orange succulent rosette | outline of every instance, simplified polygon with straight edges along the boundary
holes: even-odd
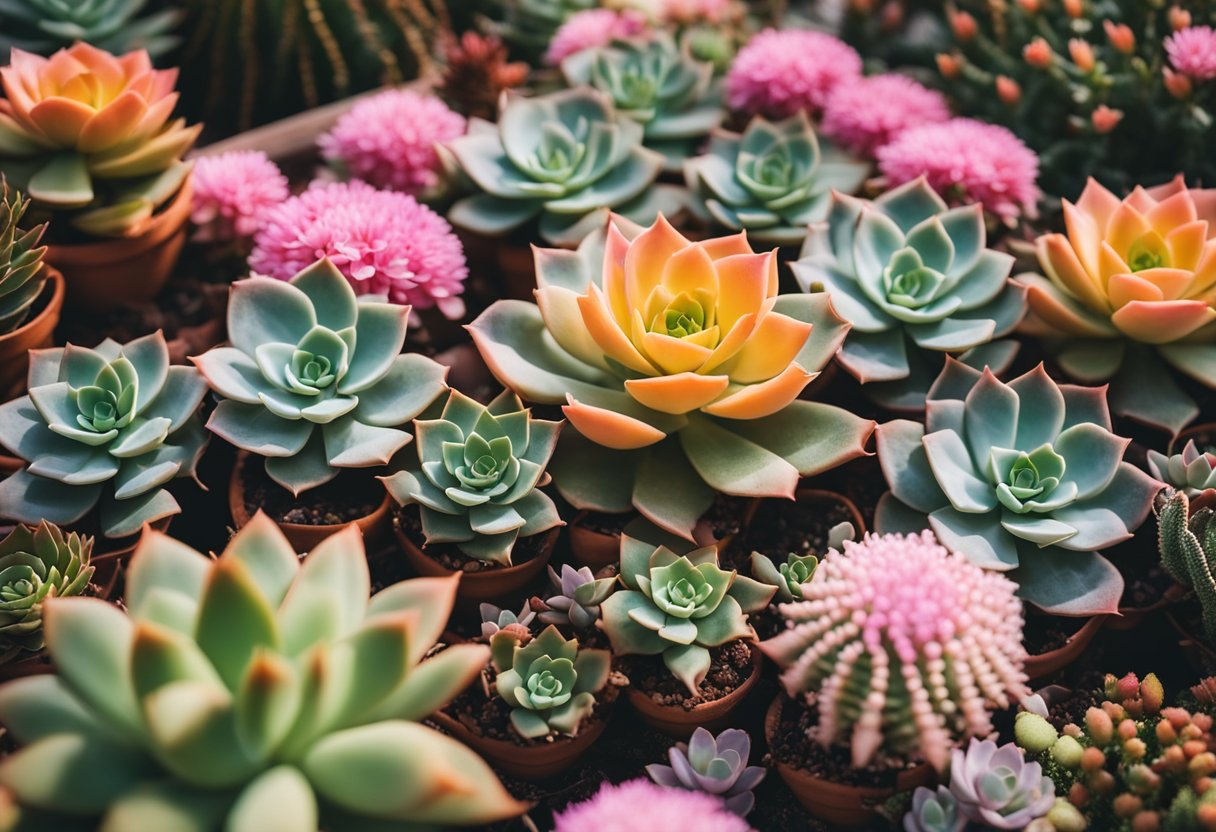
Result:
[[[618,217],[574,251],[536,249],[537,304],[500,300],[470,326],[475,342],[495,376],[525,400],[561,406],[575,433],[567,431],[552,467],[557,487],[574,506],[604,511],[628,511],[632,506],[664,528],[687,535],[718,491],[743,496],[792,496],[799,478],[860,455],[874,424],[834,407],[799,399],[804,389],[832,357],[849,329],[824,294],[779,296],[776,251],[753,252],[745,233],[697,242],[687,239],[661,217],[644,231]]]
[[[1111,382],[1111,403],[1115,412],[1176,432],[1197,415],[1199,407],[1162,366],[1162,362],[1210,387],[1216,387],[1216,190],[1188,189],[1181,177],[1152,190],[1138,187],[1122,200],[1091,178],[1077,203],[1062,202],[1066,232],[1040,236],[1035,245],[1045,275],[1023,274],[1017,279],[1027,286],[1030,313],[1023,330],[1059,342],[1057,360],[1066,372],[1085,383]]]

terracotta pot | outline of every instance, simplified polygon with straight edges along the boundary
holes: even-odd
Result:
[[[430,718],[445,731],[467,746],[476,751],[496,767],[512,776],[527,780],[542,780],[569,770],[591,747],[606,729],[610,718],[596,719],[589,724],[585,721],[579,733],[572,737],[561,736],[552,741],[524,747],[508,741],[478,735],[469,730],[463,723],[439,710]]]
[[[1105,624],[1106,615],[1097,615],[1092,617],[1060,647],[1043,653],[1029,656],[1025,664],[1025,670],[1031,683],[1043,679],[1071,665],[1085,650]]]
[[[742,703],[761,677],[762,655],[755,645],[750,644],[752,672],[738,688],[720,699],[699,704],[688,710],[678,706],[667,706],[658,704],[645,692],[632,686],[626,690],[631,705],[648,725],[670,736],[687,740],[698,726],[715,731],[728,725],[730,716]]]
[[[45,264],[46,282],[41,293],[34,303],[35,309],[41,304],[41,311],[13,331],[0,335],[0,392],[6,393],[4,400],[7,401],[24,393],[29,361],[28,350],[50,347],[53,343],[53,332],[59,321],[65,293],[64,280],[60,272]]]
[[[1126,631],[1134,629],[1139,626],[1148,615],[1173,605],[1190,594],[1190,590],[1178,584],[1172,584],[1156,602],[1142,607],[1120,606],[1118,615],[1106,616],[1105,628],[1116,631]]]
[[[774,760],[779,775],[811,815],[835,828],[852,828],[865,826],[875,821],[877,816],[872,807],[878,806],[898,792],[910,791],[919,786],[928,785],[934,780],[933,768],[926,763],[898,773],[890,787],[862,787],[843,784],[817,777],[788,763]],[[780,723],[780,716],[786,697],[780,696],[769,705],[765,719],[765,737],[771,749]]]
[[[620,551],[620,534],[611,534],[589,528],[583,523],[592,512],[581,510],[569,521],[568,532],[572,559],[577,566],[588,566],[594,571],[618,562]]]
[[[189,175],[178,192],[162,211],[152,217],[135,236],[78,244],[49,246],[46,259],[63,273],[66,282],[68,307],[85,313],[126,303],[151,300],[160,292],[176,264],[186,239],[192,196],[192,181]]]
[[[296,552],[305,554],[322,541],[350,524],[315,525],[277,522]],[[361,531],[368,549],[373,549],[376,544],[386,539],[391,520],[391,510],[393,502],[386,492],[382,501],[374,511],[353,521]],[[252,519],[245,508],[245,498],[243,479],[241,475],[242,468],[251,457],[248,452],[240,451],[229,478],[228,499],[230,511],[235,528],[240,529]]]
[[[463,607],[474,606],[483,602],[492,602],[500,606],[503,600],[516,600],[525,596],[528,590],[538,579],[551,558],[560,530],[560,526],[542,533],[543,537],[540,553],[525,562],[507,567],[475,571],[463,571],[457,592],[458,603]],[[392,528],[401,549],[411,567],[422,577],[446,577],[455,573],[428,555],[409,538],[394,517]]]

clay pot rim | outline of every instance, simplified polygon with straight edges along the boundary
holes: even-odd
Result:
[[[43,289],[35,299],[34,304],[45,295],[48,288],[52,289],[51,294],[46,303],[37,315],[24,322],[21,326],[7,333],[0,333],[0,343],[10,339],[15,340],[20,336],[36,326],[53,310],[57,309],[61,310],[66,292],[66,282],[61,272],[51,264],[44,261],[41,268],[45,273],[46,284]]]
[[[452,570],[442,564],[425,551],[425,547],[415,543],[400,526],[395,509],[401,507],[393,500],[392,515],[392,528],[400,546],[409,556],[416,554],[433,564],[435,568],[449,574],[461,574],[461,586],[470,581],[479,581],[518,575],[522,571],[533,568],[536,561],[549,562],[556,544],[556,540],[563,526],[558,525],[529,537],[551,538],[550,542],[545,540],[540,552],[533,557],[520,563],[514,563],[509,566],[496,566],[492,568],[474,571]]]
[[[1040,654],[1028,655],[1025,665],[1025,671],[1030,681],[1037,681],[1072,664],[1105,625],[1109,614],[1097,614],[1089,617],[1085,623],[1067,639],[1064,645]]]
[[[193,191],[193,171],[189,171],[173,197],[145,223],[123,236],[111,238],[102,238],[80,243],[50,244],[55,260],[65,265],[102,265],[123,261],[143,253],[168,239],[179,230],[190,214]]]
[[[751,639],[740,639],[749,647],[752,671],[740,685],[726,695],[714,700],[697,704],[690,711],[680,706],[656,704],[647,692],[631,683],[626,689],[630,703],[645,718],[647,714],[659,717],[670,715],[675,719],[662,719],[666,723],[679,723],[694,725],[726,717],[740,704],[753,687],[758,683],[763,671],[763,656],[756,641]]]
[[[603,716],[598,717],[593,714],[583,719],[578,725],[579,731],[573,735],[564,734],[548,735],[552,740],[543,739],[530,741],[525,745],[520,745],[513,742],[475,733],[457,719],[449,714],[442,708],[433,713],[429,717],[450,733],[469,737],[472,741],[491,749],[505,757],[526,753],[545,752],[555,747],[567,746],[584,739],[587,735],[596,733],[597,727],[601,732],[609,721],[616,701],[603,702],[597,692],[596,697],[597,704],[603,705],[606,711]]]

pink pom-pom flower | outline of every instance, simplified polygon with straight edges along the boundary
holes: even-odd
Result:
[[[466,128],[465,119],[436,97],[407,90],[391,89],[361,100],[339,119],[331,131],[321,136],[318,143],[324,158],[341,165],[351,177],[381,188],[419,195],[434,190],[441,181],[441,164],[434,145],[462,136]]]
[[[462,245],[445,219],[407,194],[378,190],[362,182],[344,183],[314,183],[309,189],[268,212],[248,262],[253,272],[287,280],[322,257],[328,257],[348,279],[358,294],[386,295],[391,301],[423,309],[437,306],[444,315],[454,320],[465,313],[461,297],[468,272]]]
[[[857,52],[841,40],[820,32],[804,30],[769,30],[757,34],[736,55],[725,81],[726,100],[731,108],[746,115],[760,114],[770,118],[785,118],[803,110],[813,117],[820,113],[834,89],[843,82],[856,79],[861,75],[862,61]]]
[[[722,799],[706,793],[659,786],[643,779],[635,779],[616,785],[606,782],[590,799],[570,806],[555,816],[554,832],[635,832],[689,830],[700,832],[749,832],[750,828],[746,821],[726,809]]]
[[[1172,34],[1165,41],[1165,49],[1172,67],[1181,74],[1195,81],[1206,81],[1216,78],[1216,31],[1213,27],[1204,25],[1187,27]]]
[[[191,220],[198,228],[197,239],[204,242],[228,242],[250,238],[257,232],[262,217],[267,210],[283,202],[289,195],[288,181],[277,166],[262,151],[233,151],[213,156],[203,156],[195,161],[192,176],[193,188]]]
[[[908,77],[896,74],[885,74],[845,81],[836,86],[827,101],[821,126],[824,135],[856,154],[872,158],[876,151],[887,144],[904,130],[921,125],[945,122],[952,117],[945,97],[939,92],[927,88]]]
[[[891,188],[925,175],[931,187],[951,203],[980,203],[993,214],[1007,221],[1014,221],[1022,214],[1033,215],[1039,192],[1036,185],[1039,163],[1037,155],[1007,128],[973,120],[956,118],[939,124],[924,125],[903,131],[888,144],[877,151],[879,167]]]
[[[570,16],[561,26],[550,41],[545,57],[545,63],[557,66],[567,57],[583,50],[606,45],[615,40],[629,38],[642,33],[649,28],[648,18],[637,10],[614,11],[609,9],[589,9]]]

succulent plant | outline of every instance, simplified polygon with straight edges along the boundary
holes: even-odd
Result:
[[[694,155],[710,132],[719,126],[726,114],[722,103],[720,85],[714,80],[714,65],[696,59],[667,33],[661,32],[649,37],[620,41],[604,47],[581,50],[562,61],[561,69],[570,86],[589,85],[610,96],[619,113],[641,124],[644,128],[643,141],[645,146],[664,154],[666,171],[680,171],[685,158]]]
[[[43,55],[81,41],[111,52],[121,52],[145,48],[153,58],[169,51],[181,40],[172,34],[183,14],[175,9],[147,12],[147,0],[87,0],[69,3],[58,0],[14,0],[6,3],[0,11],[0,54],[7,54],[14,48]]]
[[[947,765],[952,747],[965,737],[986,736],[992,732],[991,710],[1006,707],[1026,693],[1021,609],[1013,583],[998,573],[985,571],[940,545],[928,531],[915,535],[867,535],[861,542],[845,541],[842,550],[830,550],[819,565],[814,581],[803,586],[803,600],[778,607],[788,627],[759,647],[783,669],[781,681],[792,698],[816,691],[819,720],[812,737],[825,746],[847,741],[854,766],[862,767],[878,753],[921,756],[939,770]]]
[[[684,201],[677,188],[653,184],[663,165],[663,156],[642,146],[643,127],[616,109],[607,95],[585,87],[529,98],[507,91],[502,97],[497,125],[471,118],[467,134],[441,146],[449,164],[464,172],[479,192],[455,202],[447,215],[453,225],[485,235],[500,236],[539,218],[539,235],[552,244],[573,246],[607,220],[609,209],[642,223],[652,222],[660,211],[678,211]]]
[[[747,620],[747,613],[765,608],[776,589],[719,567],[716,547],[697,548],[680,555],[666,545],[656,545],[622,534],[619,579],[624,588],[613,593],[603,602],[601,627],[609,637],[615,655],[660,655],[667,668],[695,696],[711,665],[710,649],[742,639],[755,639],[755,633]]]
[[[590,568],[585,566],[577,569],[568,564],[562,564],[560,576],[552,566],[548,567],[552,593],[539,605],[538,618],[542,623],[566,627],[579,632],[587,631],[594,627],[601,617],[601,605],[617,585],[614,577],[596,579]]]
[[[940,785],[934,790],[922,786],[916,789],[912,797],[912,803],[902,822],[904,832],[963,832],[967,825],[967,819],[960,814],[957,800],[946,786]]]
[[[131,52],[120,57],[81,42],[46,59],[15,48],[10,65],[0,68],[0,79],[6,98],[0,99],[0,161],[9,180],[31,197],[37,210],[64,212],[73,228],[98,236],[133,236],[140,233],[155,212],[179,191],[191,167],[181,159],[200,133],[201,125],[186,127],[184,119],[169,120],[178,99],[174,90],[177,70],[155,71],[147,51]]]
[[[0,335],[15,330],[25,322],[34,303],[42,292],[47,277],[42,263],[47,247],[39,245],[46,228],[45,222],[23,232],[19,227],[30,201],[18,192],[10,191],[6,180],[0,177]]]
[[[275,524],[259,512],[215,561],[157,532],[144,533],[126,576],[126,612],[94,598],[52,599],[46,603],[47,645],[59,674],[31,677],[0,687],[0,713],[11,734],[25,747],[0,763],[0,782],[22,805],[74,818],[100,820],[99,829],[354,829],[387,822],[427,825],[488,823],[523,811],[480,758],[461,744],[418,723],[475,679],[489,656],[484,645],[455,645],[422,662],[444,626],[454,600],[458,578],[409,580],[370,596],[370,578],[360,535],[353,525],[319,543],[302,563]]]
[[[1128,539],[1145,518],[1160,484],[1121,458],[1130,440],[1113,435],[1103,389],[1056,384],[1040,366],[1008,383],[948,358],[945,369],[928,393],[926,424],[901,419],[883,424],[877,431],[879,460],[891,491],[880,499],[874,520],[878,531],[909,531],[930,527],[946,547],[963,554],[978,566],[1005,572],[1018,584],[1020,597],[1045,611],[1062,615],[1089,615],[1116,612],[1124,586],[1119,571],[1097,551]]]
[[[1216,455],[1209,451],[1200,451],[1193,440],[1188,440],[1180,453],[1169,455],[1151,449],[1147,450],[1147,465],[1150,473],[1158,480],[1167,485],[1184,492],[1190,498],[1196,498],[1202,491],[1216,487]]]
[[[777,564],[769,557],[755,550],[750,557],[751,575],[760,582],[778,588],[772,603],[786,603],[802,598],[802,585],[812,580],[820,559],[813,553],[800,554],[791,551],[783,563]],[[842,522],[829,529],[827,545],[829,549],[839,549],[845,540],[856,540],[856,530],[851,522]]]
[[[1011,742],[999,747],[990,740],[980,741],[972,737],[966,751],[955,749],[950,769],[950,790],[962,815],[968,819],[994,829],[1022,830],[1033,820],[1045,816],[1055,803],[1055,785],[1049,777],[1045,777],[1039,763],[1025,761],[1021,748]]]
[[[560,423],[534,419],[514,394],[506,390],[485,406],[453,389],[439,419],[415,422],[419,465],[382,478],[388,491],[401,505],[419,505],[422,528],[428,543],[454,543],[469,558],[510,566],[512,549],[518,539],[536,535],[563,524],[552,500],[539,488],[549,481],[545,468],[557,442]]]
[[[495,684],[498,695],[511,706],[510,721],[517,733],[526,739],[539,739],[553,734],[576,735],[583,720],[593,712],[596,701],[595,696],[607,683],[612,657],[607,650],[580,648],[577,639],[566,639],[551,625],[534,638],[523,642],[505,630],[491,638],[491,648],[496,675]]]
[[[1138,187],[1123,201],[1092,179],[1076,204],[1062,202],[1068,234],[1050,233],[1037,238],[1038,258],[1046,276],[1025,273],[1017,278],[1027,286],[1030,311],[1024,330],[1054,343],[1056,363],[1072,377],[1086,384],[1110,383],[1110,399],[1113,412],[1176,433],[1199,413],[1198,404],[1175,382],[1175,372],[1209,387],[1216,387],[1216,309],[1208,291],[1216,275],[1216,190],[1188,189],[1181,177],[1166,185],[1148,190]]]
[[[741,135],[719,130],[712,135],[706,155],[686,160],[684,167],[686,181],[693,196],[689,206],[704,219],[732,231],[746,231],[751,240],[781,245],[800,245],[806,237],[808,225],[827,218],[832,192],[853,193],[861,186],[869,172],[869,166],[818,140],[805,112],[774,123],[757,115]]]
[[[501,609],[489,603],[481,603],[478,608],[481,619],[481,636],[487,640],[499,632],[509,630],[522,640],[531,635],[531,626],[537,615],[531,606],[530,602],[525,602],[519,613],[515,613],[508,609]]]
[[[1193,590],[1201,608],[1204,636],[1209,643],[1216,644],[1216,541],[1216,513],[1209,507],[1198,508],[1192,515],[1187,491],[1167,488],[1158,495],[1154,503],[1158,524],[1158,541],[1162,564],[1173,579],[1180,584]]]
[[[747,732],[737,728],[727,728],[716,737],[703,727],[697,727],[688,743],[678,743],[669,749],[668,755],[671,765],[651,764],[646,767],[647,774],[659,785],[703,792],[723,798],[727,808],[741,817],[748,815],[754,806],[755,798],[752,791],[764,778],[767,770],[760,766],[748,766],[751,743]]]
[[[864,390],[889,409],[923,409],[926,392],[941,368],[943,354],[954,354],[978,369],[988,365],[998,372],[1011,362],[1017,351],[1016,341],[996,341],[1013,332],[1026,312],[1026,287],[1007,278],[1014,261],[1010,255],[986,248],[984,213],[979,204],[950,209],[922,178],[887,192],[871,202],[833,193],[826,221],[812,226],[800,259],[791,266],[802,291],[827,291],[837,312],[853,326],[837,357],[841,364],[865,386]]]
[[[0,514],[31,525],[43,520],[63,525],[77,522],[98,507],[101,532],[112,539],[137,533],[143,525],[181,512],[178,502],[163,486],[176,477],[193,476],[207,440],[197,412],[207,387],[194,368],[170,366],[167,344],[159,331],[121,345],[109,338],[92,349],[74,346],[30,351],[29,394],[0,405],[0,442],[28,465],[0,482]]]
[[[0,543],[0,647],[10,656],[21,651],[38,651],[44,647],[43,620],[44,602],[51,598],[62,598],[83,594],[96,570],[90,563],[93,539],[76,533],[64,534],[62,530],[44,520],[36,528],[18,524]]]
[[[576,508],[613,513],[635,509],[655,523],[686,538],[718,492],[742,496],[793,496],[799,477],[818,473],[860,455],[873,423],[839,408],[796,399],[836,350],[848,329],[832,312],[827,296],[777,294],[777,253],[754,254],[743,234],[691,243],[662,218],[637,235],[618,219],[571,251],[536,249],[539,306],[519,301],[498,301],[469,326],[476,346],[497,379],[528,401],[561,405],[572,429],[566,429],[551,468],[558,491]]]
[[[256,276],[234,283],[226,317],[230,346],[217,347],[191,359],[220,399],[206,427],[235,446],[265,458],[265,473],[295,495],[328,482],[342,469],[383,465],[412,438],[403,428],[443,392],[446,370],[421,354],[402,354],[410,307],[370,300],[358,300],[345,277],[325,258],[287,281]]]

